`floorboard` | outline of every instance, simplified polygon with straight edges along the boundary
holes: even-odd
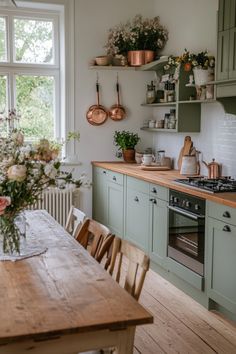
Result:
[[[236,354],[236,325],[215,312],[209,311],[167,281],[151,270],[149,270],[145,281],[143,290],[139,301],[154,315],[154,324],[138,327],[136,332],[134,354],[160,354],[164,353],[197,354],[210,354],[214,353],[225,354]]]

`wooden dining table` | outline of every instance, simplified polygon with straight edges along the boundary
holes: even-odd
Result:
[[[45,247],[46,251],[40,255],[14,262],[0,261],[0,354],[77,354],[78,352],[103,348],[116,347],[119,354],[133,354],[134,335],[136,326],[154,322],[152,315],[115,282],[111,277],[90,255],[78,242],[74,239],[45,211],[27,211],[27,233],[26,237],[30,238],[32,234],[36,235]]]

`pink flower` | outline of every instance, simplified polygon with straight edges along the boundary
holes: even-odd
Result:
[[[8,197],[3,197],[5,196],[1,197],[0,195],[0,215],[3,215],[7,206],[9,206],[11,203],[11,199]]]

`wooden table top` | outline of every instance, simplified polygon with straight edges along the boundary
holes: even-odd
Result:
[[[32,211],[27,213],[27,221],[29,225],[29,232],[35,232],[48,249],[44,254],[16,262],[6,261],[0,262],[0,277],[1,281],[0,292],[0,311],[1,315],[0,328],[0,344],[10,342],[32,338],[41,338],[70,333],[85,332],[103,329],[120,329],[141,324],[152,323],[153,317],[123,289],[119,286],[101,266],[45,211]]]
[[[134,164],[130,164],[122,162],[99,162],[95,161],[91,163],[95,166],[114,171],[152,183],[161,185],[162,186],[180,191],[206,199],[211,201],[229,206],[236,208],[236,192],[224,193],[219,193],[211,194],[199,189],[198,190],[189,188],[188,186],[178,184],[174,182],[175,179],[184,178],[186,177],[182,175],[181,176],[178,170],[162,171],[146,171],[141,169],[140,165]]]

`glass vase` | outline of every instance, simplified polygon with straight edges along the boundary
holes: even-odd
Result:
[[[16,215],[15,214],[11,215],[1,215],[0,218],[0,236],[2,247],[2,252],[10,254],[15,253],[19,253],[20,251],[20,237],[23,236],[25,237],[25,220],[24,215],[25,214],[21,213]]]

